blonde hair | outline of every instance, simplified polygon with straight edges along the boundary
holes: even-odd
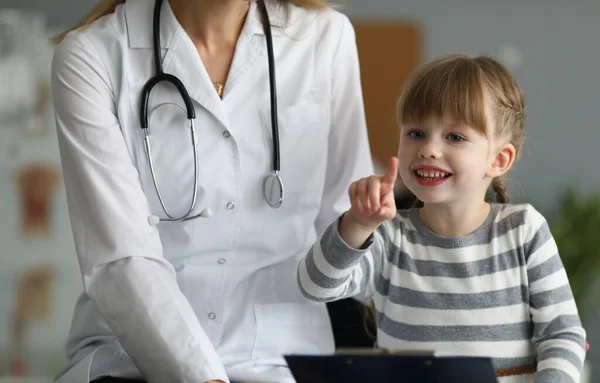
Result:
[[[113,13],[118,5],[125,3],[126,0],[99,0],[93,9],[80,21],[71,27],[54,37],[51,41],[55,44],[60,43],[68,33],[90,24],[96,20],[106,15]],[[323,0],[278,0],[279,2],[293,4],[308,9],[322,9],[328,6]]]
[[[441,119],[449,116],[458,122],[469,126],[485,135],[505,138],[515,147],[518,159],[525,137],[525,127],[526,107],[523,94],[516,80],[501,63],[489,57],[472,57],[464,55],[449,55],[438,59],[422,67],[410,77],[403,89],[397,105],[398,124],[419,123],[430,117]],[[496,194],[496,202],[507,203],[509,199],[504,182],[501,178],[494,178],[491,183],[491,188]],[[486,108],[490,108],[495,128],[492,133],[486,122]]]

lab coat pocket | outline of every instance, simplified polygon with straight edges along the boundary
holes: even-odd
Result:
[[[297,193],[301,194],[303,202],[311,203],[319,203],[322,191],[327,162],[327,155],[329,126],[328,109],[325,104],[306,101],[297,104],[279,107],[278,112],[279,142],[280,146],[281,174],[286,192]],[[263,127],[267,130],[265,136],[268,140],[267,147],[272,147],[271,117],[270,108],[264,108],[262,112]]]
[[[256,360],[262,364],[278,364],[285,365],[283,356],[289,354],[321,354],[334,352],[334,343],[328,314],[325,306],[311,303],[304,304],[298,303],[277,303],[275,304],[255,304],[254,309],[257,329],[255,341],[252,353],[252,359]]]

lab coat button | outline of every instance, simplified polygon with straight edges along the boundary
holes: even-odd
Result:
[[[223,264],[227,261],[223,258],[222,258],[218,260],[218,264]]]
[[[225,130],[222,134],[224,138],[230,138],[231,134],[230,135],[229,131]]]
[[[213,320],[217,317],[216,316],[215,314],[211,312],[211,313],[208,314],[208,318],[212,320]]]
[[[233,202],[228,202],[226,206],[228,210],[230,210],[234,209],[235,205]]]

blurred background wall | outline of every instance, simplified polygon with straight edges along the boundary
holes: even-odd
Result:
[[[509,191],[516,201],[529,201],[550,219],[564,215],[560,197],[568,185],[587,196],[600,191],[600,174],[594,154],[600,142],[598,115],[600,86],[600,43],[600,2],[589,0],[560,1],[556,0],[427,0],[413,1],[391,0],[340,0],[341,10],[350,16],[357,26],[380,22],[409,24],[417,30],[417,46],[411,48],[419,63],[447,53],[487,54],[499,58],[512,70],[523,87],[528,104],[527,139],[522,158],[510,176]],[[51,110],[46,109],[38,117],[44,126],[40,132],[28,134],[20,124],[0,120],[0,270],[0,376],[20,367],[1,362],[10,359],[11,345],[20,325],[27,329],[22,335],[23,353],[34,352],[53,355],[27,368],[40,374],[52,375],[63,361],[63,347],[75,300],[82,289],[67,214]],[[94,0],[0,0],[0,9],[12,8],[39,13],[45,17],[49,34],[75,22],[93,6]],[[46,205],[50,229],[38,228],[29,233],[23,227],[27,208],[25,202],[28,176],[40,183],[40,173],[44,181]],[[592,348],[588,356],[592,366],[598,366],[595,380],[600,380],[600,328],[596,306],[590,308],[586,323]],[[371,138],[395,134],[393,123],[393,98],[384,100],[389,114],[378,120],[378,116],[369,116]],[[404,45],[393,38],[383,38],[376,44],[395,53],[396,60],[402,60]],[[376,158],[381,161],[395,153],[395,145],[378,148]],[[391,92],[396,94],[401,84],[397,74],[391,72],[378,74],[393,79]],[[369,82],[365,97],[370,105],[376,96],[377,85]],[[50,300],[51,305],[30,307],[19,300]],[[600,245],[597,238],[582,238],[581,241],[597,241],[593,257],[600,258]],[[50,62],[42,62],[40,72],[45,73]],[[364,46],[364,36],[358,34],[359,43]],[[41,162],[41,170],[31,166]],[[41,55],[39,60],[49,60],[48,56]],[[375,126],[372,121],[386,121]]]

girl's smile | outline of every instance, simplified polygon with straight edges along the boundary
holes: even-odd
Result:
[[[418,183],[423,186],[428,186],[430,187],[437,186],[445,182],[448,178],[452,176],[452,173],[432,166],[419,166],[413,172],[415,176]]]

